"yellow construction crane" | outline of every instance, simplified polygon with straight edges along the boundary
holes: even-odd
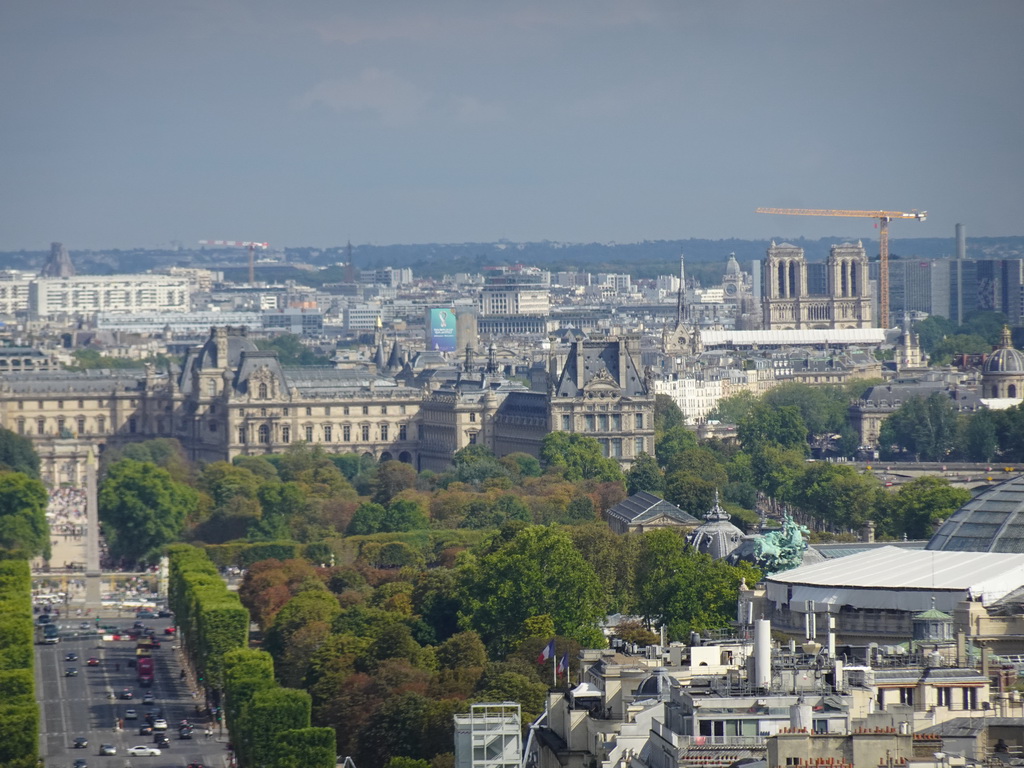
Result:
[[[888,258],[888,224],[890,220],[909,219],[924,221],[927,217],[927,211],[915,211],[910,212],[853,210],[819,209],[759,208],[755,212],[773,214],[842,217],[873,218],[880,222],[879,314],[881,328],[889,328],[889,281]]]

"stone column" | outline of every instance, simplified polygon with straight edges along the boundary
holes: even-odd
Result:
[[[87,516],[86,535],[86,606],[98,611],[101,607],[102,597],[99,549],[99,533],[97,487],[97,460],[94,452],[90,446],[87,453],[85,473],[86,511]]]

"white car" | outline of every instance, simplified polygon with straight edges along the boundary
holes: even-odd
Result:
[[[127,751],[127,753],[132,756],[158,756],[161,754],[161,750],[157,748],[144,745],[131,747]]]
[[[154,731],[164,731],[168,729],[167,721],[163,718],[156,718],[152,724]]]

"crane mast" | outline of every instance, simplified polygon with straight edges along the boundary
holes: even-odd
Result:
[[[880,257],[879,262],[879,312],[880,324],[883,329],[889,327],[889,271],[888,267],[889,241],[888,226],[890,221],[904,219],[926,221],[928,211],[915,211],[908,212],[877,210],[805,209],[758,207],[755,212],[760,213],[789,215],[870,218],[879,220]]]
[[[252,241],[214,240],[200,240],[199,244],[204,245],[229,248],[240,247],[248,249],[248,282],[251,287],[255,285],[255,249],[266,250],[270,244],[266,242]]]

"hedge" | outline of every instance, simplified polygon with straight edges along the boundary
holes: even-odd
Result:
[[[39,712],[35,696],[33,632],[31,593],[31,573],[27,560],[0,560],[0,766],[7,768],[32,768],[37,763],[39,736]]]

